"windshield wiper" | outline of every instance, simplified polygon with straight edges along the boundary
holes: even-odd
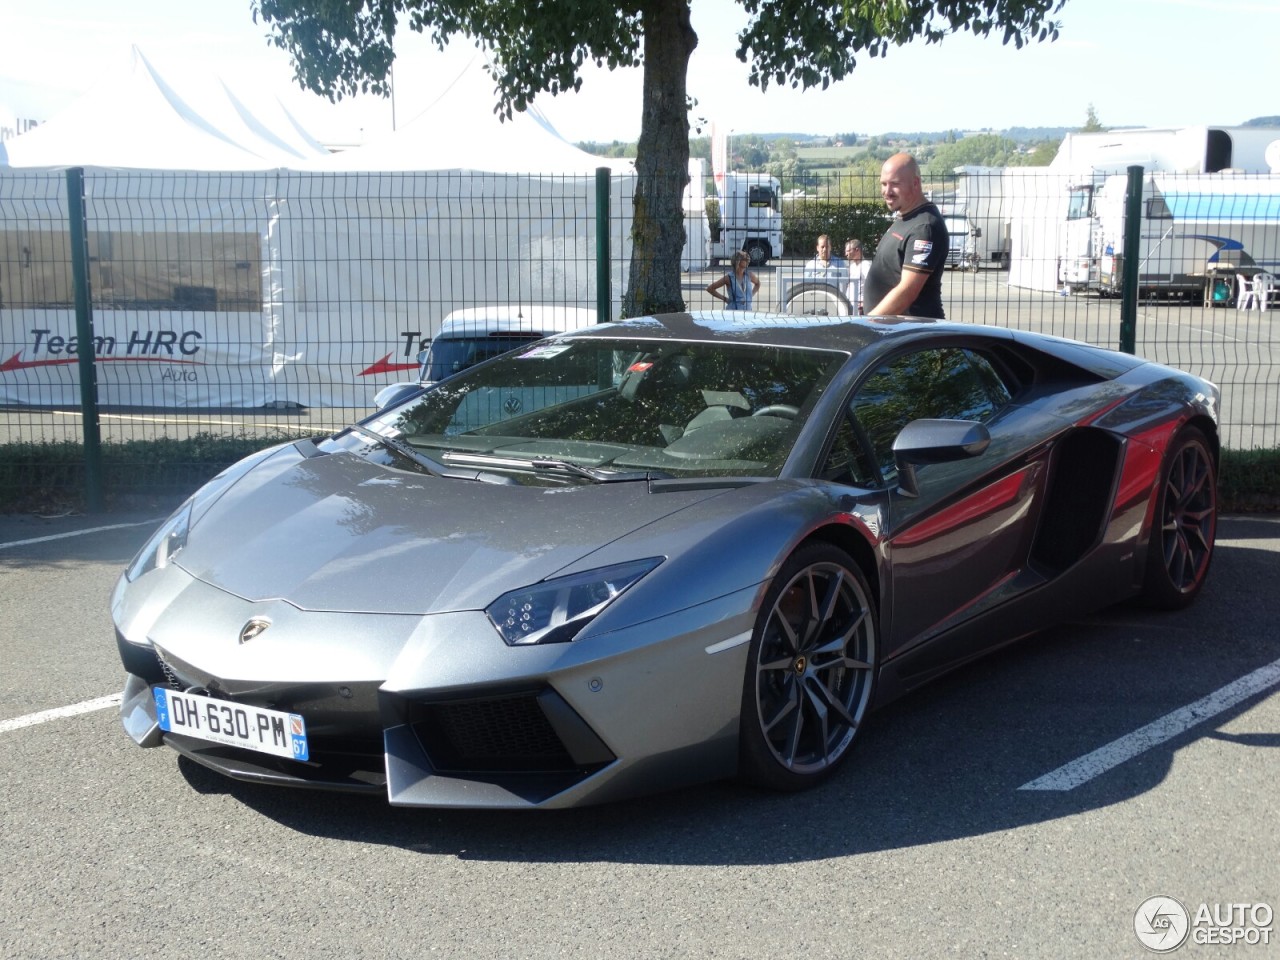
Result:
[[[570,461],[543,458],[525,459],[513,457],[502,457],[488,454],[449,452],[444,457],[450,463],[497,466],[520,470],[551,471],[560,471],[598,483],[633,482],[666,479],[670,479],[671,475],[658,470],[634,470],[624,471],[584,466]]]
[[[442,477],[449,475],[448,468],[443,464],[418,452],[408,444],[394,438],[383,435],[358,424],[351,424],[348,429],[376,442],[386,449],[398,454],[416,464],[429,474],[433,476]]]
[[[536,459],[530,462],[535,470],[562,471],[600,483],[645,481],[659,479],[669,479],[671,475],[662,471],[646,470],[633,470],[625,471],[588,467],[573,462],[548,459]]]

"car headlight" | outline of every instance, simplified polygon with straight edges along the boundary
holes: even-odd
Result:
[[[189,530],[193,500],[188,499],[166,522],[162,524],[146,543],[127,568],[125,574],[128,581],[132,582],[151,570],[163,569],[186,544]]]
[[[547,581],[507,593],[488,606],[484,611],[507,645],[524,645],[570,641],[593,619],[618,597],[663,561],[658,557],[625,563]]]

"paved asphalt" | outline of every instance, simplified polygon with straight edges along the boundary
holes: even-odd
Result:
[[[397,810],[373,800],[234,784],[180,760],[169,749],[139,750],[124,736],[112,707],[48,719],[42,713],[118,693],[122,680],[106,604],[113,580],[159,518],[114,514],[103,517],[0,517],[0,768],[0,957],[7,958],[519,958],[584,957],[649,958],[1137,958],[1151,955],[1134,933],[1135,912],[1149,896],[1173,896],[1188,908],[1263,903],[1280,910],[1280,839],[1275,800],[1280,774],[1280,695],[1272,684],[1183,731],[1069,791],[1027,791],[1019,787],[1280,661],[1280,518],[1224,517],[1211,582],[1196,607],[1172,616],[1121,606],[1038,635],[948,677],[875,715],[850,763],[832,781],[810,793],[779,797],[725,782],[602,808],[546,814]],[[1269,944],[1212,945],[1188,940],[1177,956],[1258,958],[1280,956],[1273,923]],[[115,528],[56,539],[39,539],[104,526]]]

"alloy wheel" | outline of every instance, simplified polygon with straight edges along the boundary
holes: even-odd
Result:
[[[754,678],[756,717],[763,742],[775,761],[792,774],[807,777],[824,774],[839,761],[852,742],[869,704],[877,651],[875,620],[863,578],[843,563],[823,559],[801,567],[778,592],[755,645]]]
[[[1208,452],[1201,442],[1187,442],[1174,456],[1165,479],[1161,528],[1160,536],[1165,568],[1171,585],[1182,593],[1195,588],[1205,576],[1212,555],[1216,523],[1216,481],[1214,468]]]

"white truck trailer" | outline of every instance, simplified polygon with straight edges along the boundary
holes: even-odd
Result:
[[[954,209],[968,220],[973,247],[969,262],[974,268],[991,267],[1008,270],[1010,251],[1010,208],[1014,192],[1010,188],[1009,168],[969,165],[954,167],[957,180]]]
[[[1138,285],[1140,294],[1201,294],[1209,278],[1238,270],[1249,273],[1260,270],[1275,273],[1280,266],[1280,175],[1217,174],[1197,175],[1155,174],[1144,176],[1138,249]],[[1093,248],[1098,251],[1097,288],[1104,294],[1118,294],[1122,285],[1127,176],[1115,175],[1107,177],[1094,193]]]
[[[1063,217],[1057,229],[1058,286],[1072,292],[1102,288],[1101,277],[1103,250],[1094,243],[1098,236],[1096,194],[1110,177],[1123,174],[1130,165],[1141,165],[1146,173],[1213,174],[1232,172],[1263,174],[1272,172],[1268,151],[1280,138],[1280,127],[1197,127],[1135,129],[1067,134],[1048,172],[1062,175],[1067,195]]]

